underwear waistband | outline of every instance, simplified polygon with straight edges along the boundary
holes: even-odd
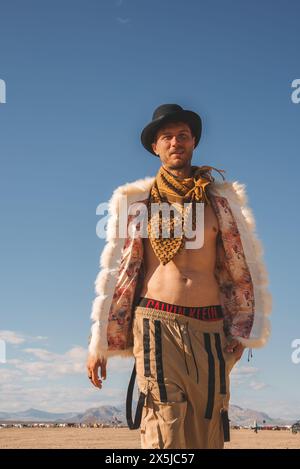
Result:
[[[198,306],[190,307],[168,303],[145,297],[140,297],[139,301],[137,306],[140,306],[146,308],[158,310],[181,315],[205,321],[215,321],[223,319],[224,315],[222,306],[220,305]]]

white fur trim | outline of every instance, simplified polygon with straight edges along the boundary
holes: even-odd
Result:
[[[272,299],[270,293],[267,288],[268,284],[268,275],[263,260],[263,247],[255,232],[255,220],[252,211],[247,205],[248,202],[245,185],[237,182],[214,183],[212,190],[213,194],[225,197],[228,201],[238,226],[245,255],[247,264],[251,275],[254,290],[255,306],[254,322],[249,339],[236,337],[244,346],[252,348],[258,348],[264,346],[268,339],[270,334],[270,322],[268,317],[272,309]]]

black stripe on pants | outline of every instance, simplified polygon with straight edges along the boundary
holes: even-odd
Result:
[[[219,333],[215,333],[215,345],[218,357],[219,363],[220,383],[220,394],[226,394],[226,383],[225,368],[225,364],[224,355],[223,357],[221,342]]]
[[[151,376],[150,363],[150,338],[149,323],[149,319],[145,318],[143,318],[143,338],[144,358],[144,376],[147,377]]]
[[[212,418],[213,409],[214,405],[215,391],[215,364],[214,359],[211,348],[211,342],[209,333],[204,333],[204,337],[205,349],[207,353],[208,357],[208,396],[206,410],[205,414],[205,418],[210,419]]]
[[[159,389],[160,397],[161,402],[167,402],[167,397],[166,388],[164,382],[163,364],[162,353],[161,327],[161,322],[157,320],[154,321],[155,331],[155,355],[157,375],[157,381]]]

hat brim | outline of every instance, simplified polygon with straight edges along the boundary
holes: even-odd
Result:
[[[163,116],[148,124],[143,130],[141,134],[141,141],[144,148],[157,157],[152,148],[152,144],[155,140],[155,136],[158,130],[164,125],[170,122],[184,122],[190,125],[192,132],[195,137],[195,149],[200,141],[202,130],[202,121],[199,115],[192,111],[184,110],[180,111],[177,111],[173,113],[166,116]]]

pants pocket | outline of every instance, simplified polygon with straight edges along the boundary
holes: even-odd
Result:
[[[180,449],[186,447],[186,443],[184,429],[184,424],[187,408],[187,402],[184,396],[182,401],[174,401],[162,402],[155,399],[152,392],[149,389],[148,391],[142,416],[141,429],[141,443],[143,449],[148,449],[155,448],[160,449],[169,448]]]

